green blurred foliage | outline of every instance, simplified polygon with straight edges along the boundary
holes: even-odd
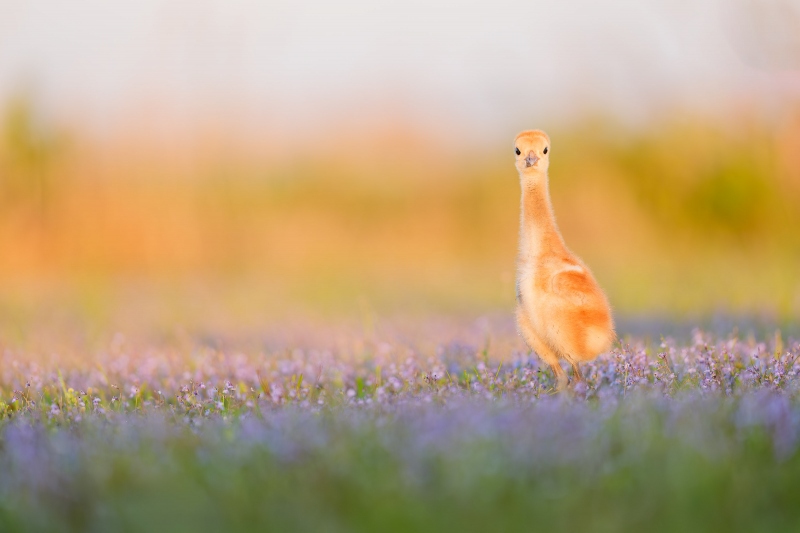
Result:
[[[601,174],[604,180],[617,179],[633,194],[640,209],[665,236],[688,236],[701,240],[711,240],[725,236],[737,239],[766,239],[790,237],[796,241],[797,232],[785,232],[786,227],[800,222],[797,208],[800,204],[800,156],[791,155],[792,146],[800,144],[800,125],[787,120],[791,127],[780,130],[779,125],[736,117],[729,124],[706,121],[692,117],[681,117],[655,125],[646,130],[626,129],[606,119],[594,119],[562,133],[560,142],[571,144],[563,162],[562,174],[578,179],[581,174]]]
[[[770,215],[798,199],[782,196],[776,177],[776,170],[766,131],[750,132],[744,140],[725,139],[725,131],[712,129],[687,135],[684,127],[672,126],[657,137],[650,136],[633,140],[614,154],[621,173],[644,207],[652,212],[665,225],[676,224],[689,231],[701,234],[726,233],[740,237],[757,235],[775,228],[776,220]]]
[[[38,115],[33,101],[24,94],[19,94],[10,100],[0,121],[0,205],[7,207],[33,207],[42,213],[46,211],[50,196],[54,194],[54,178],[53,167],[66,147],[66,138],[63,133],[57,132]]]

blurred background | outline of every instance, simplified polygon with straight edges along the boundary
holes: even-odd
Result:
[[[693,317],[757,314],[794,322],[800,309],[800,6],[796,0],[548,2],[508,0],[482,2],[269,1],[222,0],[109,2],[100,1],[4,0],[0,2],[0,316],[7,335],[38,321],[87,321],[100,327],[132,327],[137,324],[244,327],[301,316],[322,318],[409,315],[512,313],[519,191],[511,141],[519,130],[542,127],[552,136],[551,189],[558,222],[570,247],[585,259],[607,291],[618,317]]]

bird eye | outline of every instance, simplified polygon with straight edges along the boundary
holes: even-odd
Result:
[[[547,154],[548,152],[548,147],[545,147],[543,151],[543,154]]]
[[[518,154],[518,157],[521,153],[519,149],[520,148],[515,148],[515,152],[517,156]]]

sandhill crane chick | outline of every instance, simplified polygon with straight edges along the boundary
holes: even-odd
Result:
[[[554,370],[557,381],[557,390],[564,390],[569,380],[559,361],[562,357],[572,365],[574,377],[579,380],[583,379],[578,364],[589,361],[610,348],[616,337],[609,303],[604,293],[585,264],[567,248],[556,224],[548,189],[548,171],[551,148],[549,136],[542,131],[532,130],[520,133],[515,140],[516,167],[519,173],[521,189],[521,208],[516,291],[517,300],[516,319],[519,332],[529,347]]]

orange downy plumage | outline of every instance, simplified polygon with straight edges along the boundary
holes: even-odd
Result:
[[[559,363],[562,357],[572,365],[576,379],[582,379],[578,364],[593,359],[610,348],[616,337],[609,303],[604,293],[585,264],[567,248],[556,224],[548,190],[548,172],[550,152],[550,139],[544,131],[533,130],[520,133],[515,140],[516,166],[519,172],[521,188],[520,236],[517,263],[517,301],[516,318],[518,331],[528,345],[545,362],[551,366],[556,376],[558,390],[565,388],[569,379]]]

